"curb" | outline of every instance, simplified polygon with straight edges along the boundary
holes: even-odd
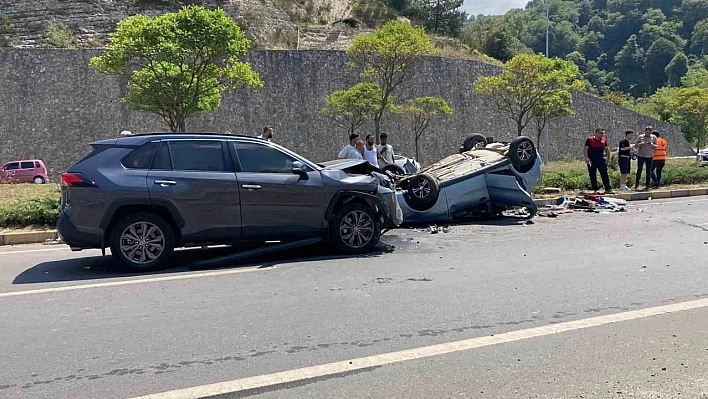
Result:
[[[629,193],[617,193],[610,196],[613,198],[622,199],[626,201],[636,201],[652,199],[661,199],[687,197],[708,195],[708,188],[699,188],[697,189],[689,189],[669,190]],[[534,200],[534,201],[538,207],[558,205],[562,203],[562,197],[558,198],[552,199],[544,199]]]
[[[0,246],[9,245],[29,244],[34,243],[42,243],[48,240],[54,240],[58,238],[57,230],[50,230],[48,231],[25,232],[19,233],[0,233]]]

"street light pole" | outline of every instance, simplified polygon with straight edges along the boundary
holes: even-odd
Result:
[[[546,15],[547,19],[546,34],[546,57],[549,58],[549,39],[550,17],[550,0],[546,0]],[[549,163],[549,149],[550,145],[549,134],[549,123],[546,123],[545,130],[546,150],[544,159],[545,163]]]

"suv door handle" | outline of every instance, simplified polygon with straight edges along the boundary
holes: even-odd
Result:
[[[249,184],[245,184],[241,186],[242,188],[250,190],[258,190],[262,189],[262,186],[258,185]]]
[[[156,180],[155,179],[154,184],[164,187],[172,186],[178,184],[174,181],[168,180]]]

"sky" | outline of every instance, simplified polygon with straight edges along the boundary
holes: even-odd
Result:
[[[523,8],[529,0],[464,0],[462,9],[472,15],[485,14],[503,14],[507,11],[513,8]]]

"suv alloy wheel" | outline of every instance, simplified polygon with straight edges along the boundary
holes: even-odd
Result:
[[[110,246],[112,255],[126,268],[132,271],[143,271],[156,270],[166,265],[174,250],[175,244],[174,232],[168,222],[156,214],[141,212],[125,216],[113,227],[110,237]]]
[[[371,207],[367,204],[359,202],[354,202],[345,205],[335,214],[330,222],[330,236],[333,246],[340,252],[351,254],[356,254],[368,252],[374,248],[378,242],[381,234],[381,225],[379,218]]]

